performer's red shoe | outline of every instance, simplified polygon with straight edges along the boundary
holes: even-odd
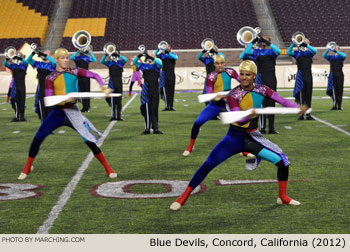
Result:
[[[34,160],[34,158],[30,157],[28,157],[27,162],[21,174],[19,175],[18,180],[22,180],[26,179],[27,175],[32,171],[34,170],[34,166],[32,164]]]
[[[130,91],[129,93],[129,97],[130,97],[132,93]]]
[[[180,209],[182,205],[184,205],[190,195],[193,190],[190,186],[187,186],[187,187],[184,193],[179,197],[171,204],[170,209],[176,211]]]
[[[281,204],[296,205],[300,205],[300,202],[294,200],[287,196],[287,187],[288,181],[278,181],[279,187],[279,197],[277,199],[277,204]]]
[[[197,139],[192,139],[191,138],[190,143],[189,145],[183,153],[182,155],[185,156],[189,156],[194,149],[194,144],[196,140]]]

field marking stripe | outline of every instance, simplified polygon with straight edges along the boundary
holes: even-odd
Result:
[[[343,133],[347,135],[350,135],[350,132],[348,132],[332,124],[317,117],[313,115],[312,116],[313,118],[319,122],[320,122],[334,129]]]
[[[48,217],[42,225],[38,228],[37,234],[48,234],[53,225],[55,221],[58,217],[63,208],[68,201],[76,187],[90,163],[93,159],[93,154],[94,153],[90,152],[72,179],[68,184],[63,192],[60,196],[56,204],[51,210]],[[112,121],[108,126],[102,135],[97,144],[100,147],[117,121]],[[124,111],[137,95],[138,94],[134,94],[132,98],[123,107],[122,111]]]

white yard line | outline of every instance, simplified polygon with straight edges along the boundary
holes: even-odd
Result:
[[[350,136],[350,132],[348,132],[330,123],[312,115],[313,118],[317,121],[330,127],[338,131]]]
[[[68,184],[63,192],[60,196],[56,204],[51,210],[48,217],[42,225],[38,228],[37,234],[48,234],[53,225],[55,221],[58,217],[63,208],[66,204],[71,196],[77,185],[84,174],[90,163],[93,159],[93,154],[90,152],[81,166],[77,171],[77,172],[72,179]],[[100,147],[117,121],[112,121],[108,126],[102,135],[97,144]],[[134,94],[133,96],[123,107],[122,111],[124,111],[137,95],[138,94]]]

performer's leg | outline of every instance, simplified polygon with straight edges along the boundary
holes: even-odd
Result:
[[[130,82],[129,91],[129,96],[131,96],[132,90],[132,88],[135,82],[133,81]]]
[[[62,110],[53,110],[48,116],[44,122],[42,123],[33,140],[30,147],[27,162],[19,178],[17,179],[25,179],[27,174],[30,172],[32,164],[35,158],[39,151],[40,147],[40,146],[47,136],[53,131],[59,127],[64,125],[64,114]]]
[[[341,74],[337,74],[334,79],[334,84],[335,90],[334,88],[335,94],[336,104],[337,106],[335,107],[339,110],[341,110],[342,100],[343,92],[344,76]]]
[[[192,152],[195,142],[200,130],[200,127],[208,121],[215,116],[219,115],[221,111],[221,107],[210,103],[209,105],[204,108],[195,121],[192,128],[191,132],[191,136],[190,143],[182,155],[187,156]]]
[[[84,92],[90,92],[91,90],[91,83],[90,78],[87,78],[86,85],[86,89],[85,89],[86,91]],[[86,98],[88,99],[84,99],[86,104],[85,103],[86,109],[86,111],[89,112],[90,110],[90,98]]]
[[[19,84],[16,87],[16,93],[18,108],[19,119],[20,121],[24,121],[25,120],[24,115],[25,111],[25,107],[26,93],[25,84],[24,82]]]
[[[202,165],[196,172],[191,180],[184,193],[179,197],[176,200],[171,206],[171,210],[177,210],[183,205],[184,205],[190,194],[205,178],[209,173],[212,170],[217,166],[228,158],[238,153],[243,151],[244,147],[244,137],[236,137],[234,138],[228,135],[226,135],[216,146],[212,151],[206,160]]]
[[[117,119],[118,121],[122,121],[121,115],[122,113],[122,96],[120,97],[116,97],[117,113]],[[114,92],[119,93],[123,94],[123,88],[122,77],[121,75],[118,79],[116,87],[116,91]]]
[[[279,186],[279,197],[277,203],[281,204],[300,205],[300,203],[294,200],[287,196],[287,187],[289,170],[289,166],[284,164],[284,162],[281,157],[281,156],[270,150],[266,148],[260,144],[247,137],[245,145],[245,150],[253,154],[262,159],[270,162],[277,166],[277,178]]]
[[[157,90],[152,90],[152,91],[150,99],[150,108],[151,112],[150,115],[152,124],[152,128],[154,131],[154,132],[158,131],[158,119],[159,101],[159,92],[158,94]]]
[[[169,91],[169,96],[170,94],[169,101],[169,106],[171,110],[174,110],[174,103],[175,87],[175,75],[174,73],[174,78],[170,78],[169,83],[170,90]]]
[[[106,172],[110,178],[115,178],[117,177],[117,173],[113,170],[107,161],[103,153],[99,147],[94,143],[90,141],[85,141],[85,142],[89,148],[90,148],[94,155],[96,159],[98,159],[101,164],[103,165]]]

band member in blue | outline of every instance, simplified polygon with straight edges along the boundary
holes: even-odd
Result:
[[[11,91],[15,92],[14,97],[15,116],[11,122],[26,121],[25,116],[25,108],[26,92],[25,77],[28,65],[28,63],[23,54],[20,52],[10,60],[7,57],[3,63],[4,66],[8,68],[12,71],[13,80],[14,80]]]
[[[176,76],[175,78],[175,70],[174,72],[176,61],[178,58],[177,54],[171,52],[172,47],[170,43],[168,43],[168,49],[164,51],[160,51],[158,48],[155,52],[156,57],[161,59],[163,64],[162,72],[161,73],[159,86],[160,86],[161,93],[164,97],[165,105],[165,109],[164,107],[163,111],[175,111],[175,109],[173,105],[174,101],[175,85]]]
[[[274,164],[277,168],[277,175],[279,192],[276,204],[301,205],[298,201],[291,199],[287,194],[287,187],[289,171],[289,163],[288,159],[281,149],[275,144],[266,139],[257,129],[258,125],[258,116],[254,113],[235,123],[231,124],[226,136],[219,142],[202,165],[196,172],[189,183],[184,193],[174,201],[170,207],[171,210],[178,210],[183,206],[193,190],[197,187],[214,168],[230,157],[241,152],[248,152],[256,155],[259,160],[264,159]],[[248,60],[241,63],[239,67],[241,84],[230,91],[226,99],[231,112],[261,107],[264,98],[268,97],[279,103],[283,106],[297,108],[297,104],[286,99],[278,95],[275,91],[264,85],[254,83],[254,79],[257,72],[257,68],[254,62]],[[300,113],[305,113],[307,107],[302,104]]]
[[[123,68],[126,62],[127,62],[127,58],[121,55],[120,55],[119,51],[116,51],[115,53],[110,56],[109,55],[109,60],[105,60],[108,55],[106,54],[101,58],[100,62],[105,65],[109,68],[109,73],[110,79],[108,84],[109,88],[113,89],[113,93],[123,93],[123,85],[122,78]],[[116,120],[119,121],[123,121],[122,116],[121,118],[122,108],[122,96],[120,97],[111,97],[111,116],[110,121]],[[117,109],[117,114],[116,112]]]
[[[89,63],[92,62],[96,62],[97,60],[96,58],[91,51],[77,51],[77,52],[73,54],[70,58],[70,60],[74,61],[76,65],[76,67],[82,68],[88,70],[89,68]],[[91,88],[90,79],[85,77],[79,77],[78,81],[79,91],[80,92],[90,92]],[[88,97],[87,99],[83,99],[82,102],[83,107],[80,112],[90,112],[90,100]]]
[[[231,79],[233,78],[239,81],[239,77],[237,72],[232,68],[225,68],[225,60],[223,56],[217,55],[214,60],[215,71],[211,72],[206,79],[206,93],[216,93],[222,91],[227,91],[231,90]],[[201,126],[214,117],[218,116],[220,112],[226,111],[225,102],[222,100],[218,101],[212,101],[204,108],[195,121],[192,128],[191,132],[191,136],[190,143],[186,149],[183,153],[183,156],[189,156],[192,151]]]
[[[214,59],[216,55],[221,55],[224,59],[225,57],[222,53],[218,52],[218,49],[215,45],[214,48],[209,51],[209,52],[206,50],[205,49],[197,55],[197,59],[203,63],[205,65],[206,69],[206,78],[211,72],[215,71],[214,60]],[[204,83],[203,95],[204,94],[206,93],[206,84]],[[206,53],[208,53],[208,56],[202,56]]]
[[[310,41],[307,39],[305,39],[305,42],[300,45],[296,51],[293,51],[293,47],[296,45],[293,41],[287,52],[287,54],[295,58],[298,67],[293,95],[295,97],[297,104],[306,104],[310,109],[311,107],[312,93],[313,83],[312,70],[313,56],[316,55],[317,51],[315,48],[310,45]],[[310,114],[306,114],[306,120],[315,120]],[[300,115],[299,120],[305,120],[304,115]]]
[[[56,67],[56,61],[51,57],[50,56],[50,52],[51,51],[47,50],[43,53],[40,51],[34,51],[28,56],[27,61],[32,67],[37,69],[38,75],[37,73],[38,83],[36,94],[35,105],[35,110],[38,115],[40,120],[43,122],[45,118],[46,118],[50,111],[50,107],[45,107],[44,101],[45,91],[45,81],[46,77],[54,71],[55,71]],[[37,61],[33,60],[33,57],[36,53],[41,59],[42,57],[43,61]]]
[[[327,95],[331,96],[333,100],[333,106],[330,110],[342,110],[342,102],[344,82],[343,64],[346,57],[345,53],[339,51],[339,47],[337,46],[336,45],[336,50],[332,51],[328,49],[324,52],[323,57],[324,58],[330,62],[330,72],[328,78]]]
[[[156,55],[150,55],[146,54],[144,55],[141,54],[133,59],[133,64],[142,71],[144,80],[144,84],[142,85],[141,98],[141,113],[144,117],[145,121],[145,129],[141,134],[150,134],[150,128],[152,127],[154,134],[163,134],[163,132],[159,130],[158,121],[159,97],[159,84],[158,82],[162,65],[162,61],[153,57]],[[142,57],[145,57],[145,63],[140,62]]]
[[[245,59],[245,55],[249,55],[255,58],[255,61],[257,65],[258,71],[255,82],[258,84],[263,84],[267,86],[276,91],[277,87],[277,82],[275,70],[276,60],[277,56],[280,55],[281,51],[277,46],[271,43],[271,38],[268,36],[264,36],[257,39],[258,44],[263,48],[253,49],[254,42],[250,43],[240,56]],[[268,117],[269,125],[269,134],[279,134],[275,129],[274,123],[275,119],[275,115],[260,115],[260,132],[263,134],[267,133],[266,128],[266,120]],[[264,107],[275,107],[275,101],[266,97],[262,105]]]

